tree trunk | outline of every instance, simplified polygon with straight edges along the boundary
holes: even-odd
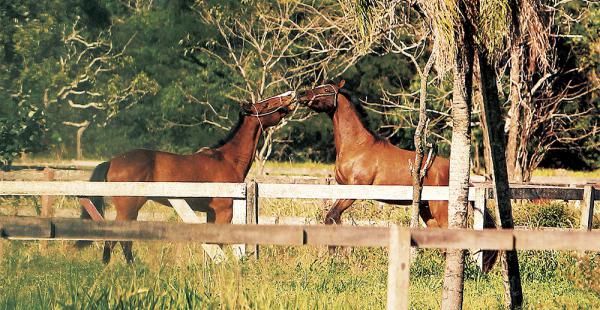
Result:
[[[480,50],[478,54],[481,75],[482,91],[484,101],[489,138],[491,148],[490,150],[492,161],[492,181],[495,200],[501,223],[502,229],[513,229],[514,225],[513,221],[505,154],[505,146],[503,136],[503,124],[501,120],[501,112],[496,79],[496,72],[485,52]],[[518,260],[516,251],[508,251],[503,253],[502,258],[506,263],[505,276],[505,285],[508,285],[507,304],[510,309],[522,308],[523,299]]]
[[[264,176],[264,167],[272,151],[273,141],[272,137],[275,129],[269,129],[265,131],[268,133],[264,137],[263,144],[261,148],[257,152],[255,157],[257,166],[257,176]]]
[[[453,125],[452,134],[450,165],[448,220],[449,228],[466,228],[471,147],[470,127],[472,88],[473,47],[471,31],[462,20],[456,30],[455,41],[458,48],[455,58],[452,112],[452,121]],[[449,310],[462,309],[464,278],[464,250],[447,250],[442,302],[442,309]]]
[[[82,126],[77,129],[76,142],[76,153],[77,151],[76,158],[78,160],[83,160],[82,147],[81,139],[84,132],[88,127],[89,126],[89,122],[85,122],[83,126]]]
[[[491,160],[489,152],[484,151],[490,149],[490,145],[488,131],[488,127],[486,123],[485,108],[483,101],[483,97],[481,87],[481,73],[480,73],[478,60],[476,57],[474,60],[473,76],[474,82],[473,88],[474,90],[473,96],[474,96],[473,100],[479,108],[479,120],[481,125],[483,146],[484,152],[483,152],[485,176],[486,180],[491,180]]]
[[[517,169],[518,142],[519,130],[520,129],[519,125],[521,117],[521,96],[520,92],[521,88],[521,65],[522,49],[520,44],[516,43],[511,47],[510,64],[511,62],[510,75],[510,98],[511,106],[509,112],[509,120],[508,137],[506,149],[507,168],[508,176],[510,182],[522,182],[521,169]]]
[[[67,121],[65,121],[61,122],[65,125],[75,127],[77,128],[76,139],[76,158],[79,160],[83,158],[82,151],[82,145],[81,141],[84,131],[88,128],[91,123],[88,119],[84,121],[80,122],[79,123]]]
[[[425,147],[427,136],[427,125],[429,121],[426,111],[427,87],[429,74],[434,62],[435,56],[435,45],[431,54],[421,74],[420,78],[419,119],[414,138],[415,150],[415,160],[411,171],[413,182],[413,202],[411,208],[411,216],[410,227],[415,228],[419,226],[419,209],[421,204],[422,184],[428,168],[427,165],[423,166],[423,162]],[[416,248],[411,248],[411,253],[416,254]]]

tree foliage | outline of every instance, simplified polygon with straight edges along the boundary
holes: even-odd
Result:
[[[6,162],[24,152],[50,153],[69,158],[75,156],[77,126],[88,126],[81,139],[86,157],[108,157],[135,147],[140,147],[187,153],[217,142],[236,123],[239,102],[256,100],[289,88],[302,88],[333,78],[345,78],[354,98],[368,109],[371,128],[401,147],[412,148],[412,136],[417,122],[419,78],[413,62],[423,66],[431,52],[424,39],[432,36],[422,18],[423,11],[399,1],[362,1],[376,10],[360,11],[361,1],[285,1],[263,0],[241,1],[59,0],[41,1],[2,1],[0,12],[0,86],[2,143],[2,160]],[[576,69],[555,82],[563,83],[576,77],[593,88],[598,86],[598,5],[583,1],[570,1],[557,7],[553,16],[561,30],[559,60]],[[332,130],[322,116],[310,117],[300,110],[293,120],[269,137],[274,141],[271,157],[278,160],[333,161]],[[440,155],[449,154],[451,82],[443,74],[446,57],[440,56],[436,66],[437,74],[427,86],[431,134]],[[577,156],[572,156],[573,146],[557,143],[541,164],[568,163],[563,159],[581,157],[579,163],[590,167],[599,166],[598,135],[591,135],[575,143]],[[583,107],[593,108],[589,117],[568,125],[574,128],[592,128],[598,124],[598,92],[591,93],[565,102],[558,114],[570,114]],[[499,18],[481,26],[480,40],[490,43],[494,50],[503,50],[507,37],[492,42],[490,32],[507,25],[493,2],[488,0],[489,9],[483,11]],[[438,38],[452,40],[452,34],[443,26],[455,15],[450,7],[437,21]],[[243,56],[245,78],[231,60],[231,52]],[[509,83],[501,79],[501,100],[507,100]],[[252,38],[265,39],[264,50],[257,50]],[[269,62],[269,56],[286,50],[276,62]],[[579,18],[577,23],[564,23],[566,15]],[[363,14],[369,14],[369,22],[357,26]],[[262,83],[265,72],[273,77]],[[572,135],[581,135],[581,131],[573,130]],[[542,2],[548,7],[554,2]]]

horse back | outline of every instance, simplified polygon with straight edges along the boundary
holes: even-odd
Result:
[[[216,154],[212,151],[210,154],[198,153],[187,155],[183,155],[166,152],[141,149],[137,149],[117,156],[111,160],[111,166],[107,177],[107,181],[112,182],[124,181],[139,182],[237,182],[239,178],[233,169]]]

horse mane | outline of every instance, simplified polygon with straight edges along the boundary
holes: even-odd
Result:
[[[225,137],[220,139],[216,144],[210,147],[212,149],[220,148],[221,147],[231,140],[237,133],[241,127],[244,121],[245,116],[244,115],[242,111],[240,111],[239,114],[238,120],[235,126],[229,131]],[[207,148],[201,148],[201,149],[197,151],[199,152]]]
[[[354,94],[347,89],[341,88],[337,91],[346,97],[346,98],[350,103],[350,105],[359,117],[359,119],[364,128],[377,140],[387,140],[382,137],[375,131],[371,128],[370,124],[370,120],[367,112],[363,106],[357,101],[353,100]]]

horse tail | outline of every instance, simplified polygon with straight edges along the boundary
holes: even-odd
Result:
[[[89,182],[107,182],[107,177],[108,171],[110,167],[110,162],[103,162],[95,167],[90,178]],[[94,205],[100,214],[104,217],[104,210],[105,206],[104,197],[100,196],[93,196],[91,197],[79,197],[82,198],[88,198]],[[80,240],[76,242],[76,247],[80,248],[91,245],[93,243],[90,241]],[[91,219],[91,217],[84,207],[81,205],[81,210],[80,219]]]
[[[487,274],[494,266],[498,259],[499,254],[499,250],[482,250],[482,258],[483,262],[482,271]],[[489,212],[484,212],[485,216],[484,217],[484,228],[497,228],[496,224],[494,220]]]

